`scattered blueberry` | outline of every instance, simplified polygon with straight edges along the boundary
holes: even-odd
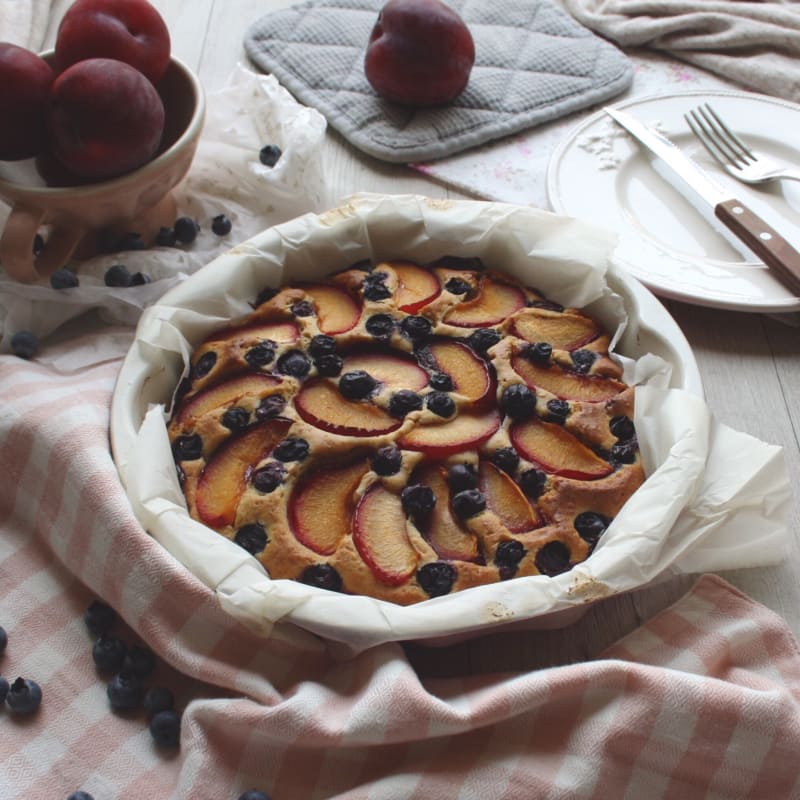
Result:
[[[277,368],[280,373],[297,378],[302,378],[306,376],[311,368],[311,362],[305,354],[299,350],[290,350],[279,357],[277,364]]]
[[[282,412],[286,404],[285,398],[281,395],[275,394],[262,398],[255,412],[255,416],[259,420],[269,419],[278,416]]]
[[[111,673],[119,671],[122,667],[127,651],[125,644],[117,637],[101,634],[95,641],[92,650],[92,656],[95,664],[100,671]]]
[[[22,715],[29,715],[35,713],[41,704],[42,698],[42,691],[39,685],[35,681],[18,677],[9,687],[5,700],[8,706],[14,713]]]
[[[131,279],[130,286],[136,286],[145,285],[152,282],[152,278],[148,274],[138,271],[132,274]]]
[[[213,368],[216,364],[217,360],[217,353],[212,350],[204,352],[192,367],[191,373],[194,378],[201,378],[206,376]]]
[[[274,167],[279,160],[282,154],[282,151],[280,147],[274,144],[269,144],[262,147],[259,152],[259,161],[264,165],[270,167]]]
[[[117,619],[117,615],[113,608],[107,604],[98,600],[94,600],[88,607],[84,615],[84,620],[87,627],[90,632],[95,635],[103,635],[108,633],[114,625]]]
[[[276,344],[271,340],[263,340],[247,350],[244,357],[246,362],[255,368],[265,366],[273,361],[276,351]]]
[[[497,566],[511,566],[516,567],[522,559],[525,554],[525,549],[521,542],[514,540],[507,540],[500,543],[496,549],[494,561]]]
[[[522,356],[532,363],[537,364],[544,364],[548,363],[552,355],[552,346],[546,342],[538,342],[525,345],[521,351]]]
[[[253,486],[256,490],[266,494],[271,493],[280,486],[286,475],[286,470],[284,466],[278,462],[273,461],[260,468],[253,473],[251,478]]]
[[[79,284],[78,276],[70,270],[62,267],[54,272],[50,277],[50,284],[52,288],[60,290],[77,287]]]
[[[500,404],[501,408],[506,415],[516,420],[523,420],[528,419],[534,415],[536,408],[536,395],[526,384],[512,384],[504,390],[500,400]]]
[[[451,564],[444,562],[432,562],[424,565],[417,571],[417,580],[421,588],[431,597],[441,596],[449,593],[451,590],[456,578],[456,573],[455,569]]]
[[[302,583],[331,591],[341,591],[342,587],[342,583],[341,576],[335,568],[325,562],[305,567],[298,580]]]
[[[618,442],[611,447],[611,456],[612,460],[618,463],[630,464],[635,462],[638,450],[638,442],[636,438]]]
[[[157,746],[163,748],[173,748],[179,745],[181,719],[179,714],[173,710],[165,710],[157,713],[150,719],[149,728],[150,732]]]
[[[197,459],[201,457],[203,444],[201,437],[197,434],[178,436],[172,443],[172,449],[174,458],[178,461],[189,461]]]
[[[232,228],[232,224],[229,218],[223,214],[213,217],[212,222],[211,229],[214,234],[218,236],[225,236],[231,232]]]
[[[436,495],[430,487],[422,484],[414,484],[404,488],[401,493],[401,500],[403,508],[408,515],[424,515],[432,511],[436,503]]]
[[[255,789],[251,789],[246,791],[239,796],[236,800],[271,800],[270,796],[265,793]]]
[[[547,479],[547,475],[544,471],[532,468],[525,471],[519,476],[518,483],[525,495],[532,499],[538,498],[544,490]]]
[[[432,327],[430,320],[423,316],[419,315],[405,317],[401,322],[400,327],[403,334],[416,344],[423,342],[431,335]]]
[[[155,245],[163,247],[174,247],[177,243],[177,238],[174,228],[162,226],[157,233],[155,239]]]
[[[394,329],[394,320],[389,314],[375,314],[366,319],[365,327],[368,333],[377,338],[388,338]]]
[[[490,328],[479,328],[467,337],[465,341],[473,351],[480,355],[484,356],[488,354],[488,350],[500,341],[501,337],[500,333],[494,329]]]
[[[429,385],[434,389],[440,391],[452,391],[455,387],[451,376],[446,373],[438,371],[436,371],[430,374]]]
[[[68,796],[66,800],[94,800],[93,796],[87,792],[79,790],[72,793]]]
[[[144,696],[143,705],[146,714],[149,718],[162,711],[171,710],[174,708],[174,695],[172,691],[165,687],[156,686],[148,689]]]
[[[266,530],[262,524],[257,523],[249,523],[239,528],[235,534],[234,541],[252,555],[256,555],[265,549],[268,539]]]
[[[588,373],[597,358],[597,354],[590,350],[580,349],[572,352],[571,355],[575,370],[580,373]]]
[[[307,317],[312,316],[316,313],[313,305],[310,301],[304,300],[299,300],[292,304],[290,308],[292,314],[297,317]]]
[[[115,251],[135,251],[144,250],[146,247],[145,243],[141,236],[138,232],[127,232],[120,237],[115,244]]]
[[[8,680],[4,677],[0,675],[0,704],[2,704],[5,700],[9,690],[9,684]]]
[[[478,477],[475,469],[473,465],[464,463],[459,463],[449,466],[447,474],[447,483],[451,490],[455,492],[476,488],[478,484]]]
[[[441,417],[446,418],[452,416],[455,412],[456,408],[454,400],[448,393],[439,391],[434,391],[426,395],[426,405],[429,410]]]
[[[385,281],[388,276],[385,272],[371,272],[363,279],[362,283],[363,295],[365,299],[372,301],[377,301],[385,299],[391,296],[391,291],[386,285]]]
[[[126,711],[138,708],[142,701],[143,690],[140,678],[136,674],[129,672],[120,672],[111,679],[107,686],[107,695],[112,711]]]
[[[4,628],[0,625],[0,655],[3,654],[7,646],[8,638],[7,633]]]
[[[593,547],[595,545],[610,523],[610,518],[597,512],[587,511],[579,513],[574,519],[573,524],[580,537]]]
[[[317,334],[310,339],[308,350],[309,354],[314,358],[335,353],[336,349],[336,340],[331,336],[323,334]]]
[[[319,356],[314,359],[314,364],[319,375],[325,377],[334,377],[340,374],[343,367],[343,359],[338,355],[334,353],[329,353]]]
[[[139,678],[144,678],[150,675],[154,671],[157,664],[155,654],[149,648],[141,646],[134,646],[128,650],[125,656],[122,669],[123,673],[127,673],[132,674]]]
[[[11,339],[11,347],[13,352],[16,356],[27,360],[33,358],[38,351],[39,347],[38,337],[31,331],[22,330],[15,333]]]
[[[238,406],[227,409],[224,413],[221,418],[222,425],[232,431],[241,431],[249,424],[250,418],[250,413],[244,408]]]
[[[106,286],[111,287],[128,288],[131,284],[132,276],[126,265],[121,264],[114,264],[107,269],[104,275],[104,282]]]
[[[365,398],[373,392],[377,386],[375,379],[363,370],[352,370],[341,375],[338,385],[341,395],[349,400],[360,400]]]
[[[115,252],[117,248],[118,237],[115,231],[109,228],[99,230],[95,245],[98,253],[103,254],[110,254]]]
[[[402,452],[396,447],[392,445],[388,445],[379,449],[374,456],[372,460],[372,468],[376,474],[383,476],[388,476],[398,473],[402,465]]]
[[[299,461],[303,460],[308,455],[310,447],[308,442],[304,439],[297,437],[288,437],[275,446],[272,454],[274,458],[282,462]]]
[[[408,413],[418,410],[422,408],[422,398],[414,391],[405,389],[395,392],[391,397],[389,403],[389,413],[394,417],[400,419],[404,418]]]
[[[549,576],[554,576],[562,573],[570,569],[570,553],[568,548],[560,541],[556,540],[547,543],[538,550],[535,559],[535,564],[540,573]]]
[[[508,447],[500,448],[493,453],[491,457],[491,462],[500,469],[509,474],[513,474],[519,464],[520,458],[514,447]]]
[[[471,289],[471,285],[466,281],[460,278],[454,277],[448,280],[445,284],[445,289],[452,294],[461,295],[467,294]]]
[[[619,415],[614,417],[610,420],[609,427],[612,434],[619,439],[624,440],[632,438],[635,434],[635,430],[633,422],[629,417],[623,415]]]
[[[189,244],[194,242],[200,229],[199,224],[192,218],[184,216],[177,219],[174,225],[174,231],[177,241],[182,244]]]
[[[486,502],[485,497],[481,491],[475,488],[460,491],[453,495],[451,502],[453,511],[458,518],[462,519],[466,519],[479,513],[486,509]]]
[[[570,410],[570,406],[568,402],[562,399],[555,398],[548,400],[547,405],[548,415],[551,420],[559,423],[563,423],[569,414]]]

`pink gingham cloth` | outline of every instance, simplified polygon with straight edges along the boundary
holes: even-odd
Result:
[[[119,359],[67,370],[0,355],[0,621],[10,637],[0,674],[33,678],[41,684],[45,698],[36,716],[17,720],[7,709],[0,711],[0,799],[59,800],[81,788],[100,800],[234,800],[246,789],[259,788],[276,800],[421,800],[656,799],[780,800],[800,797],[800,661],[797,643],[781,619],[716,577],[704,575],[689,594],[592,661],[521,674],[485,675],[468,679],[420,680],[398,644],[378,646],[349,661],[333,661],[316,639],[258,638],[222,611],[213,594],[151,539],[133,516],[117,476],[108,445],[109,406]],[[94,667],[83,613],[94,598],[106,599],[124,619],[114,632],[130,643],[145,642],[160,658],[152,683],[172,687],[183,712],[180,750],[169,754],[156,749],[141,714],[120,715],[110,712],[103,680]]]

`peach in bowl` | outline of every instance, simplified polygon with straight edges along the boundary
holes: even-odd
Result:
[[[91,59],[77,64],[57,77],[50,92],[58,91],[59,108],[78,108],[88,130],[76,131],[73,138],[90,139],[92,125],[98,129],[110,122],[120,138],[108,148],[69,148],[70,134],[64,121],[59,139],[60,147],[41,151],[34,157],[0,160],[0,198],[12,208],[0,238],[0,266],[10,278],[29,283],[52,273],[73,258],[92,256],[98,232],[107,229],[123,232],[136,230],[147,242],[162,225],[172,225],[177,214],[172,190],[188,172],[197,148],[205,115],[205,96],[197,77],[185,64],[172,55],[162,78],[154,85],[129,65],[109,59]],[[92,90],[111,74],[130,95],[129,108],[104,108]],[[47,229],[46,246],[36,255],[33,242],[40,229]],[[144,142],[145,151],[126,164],[124,158]],[[56,53],[51,50],[40,57],[47,63],[55,63]],[[51,114],[50,131],[59,126],[57,114]],[[115,160],[119,165],[118,170],[108,164]],[[71,73],[72,81],[64,80]]]

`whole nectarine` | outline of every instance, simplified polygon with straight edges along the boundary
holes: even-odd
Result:
[[[74,65],[61,74],[52,85],[52,98],[48,121],[51,151],[57,160],[79,178],[106,179],[126,173],[148,162],[157,151],[163,134],[165,113],[162,101],[152,84],[142,73],[125,63],[111,59],[87,59]]]
[[[58,29],[55,47],[55,62],[57,70],[61,71],[82,60],[93,58],[113,58],[129,64],[139,70],[153,83],[159,82],[169,65],[171,44],[168,29],[157,9],[145,0],[76,0],[64,15]]]
[[[33,157],[43,148],[46,138],[46,110],[50,88],[54,75],[49,65],[38,55],[26,49],[7,42],[0,42],[0,160],[18,160]]]
[[[439,0],[389,0],[382,9],[371,33],[365,56],[364,68],[367,79],[378,94],[395,103],[421,107],[441,105],[452,101],[466,88],[475,58],[475,50],[473,38],[467,26],[458,14]]]

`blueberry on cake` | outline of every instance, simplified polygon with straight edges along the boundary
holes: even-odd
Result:
[[[208,336],[193,352],[189,372],[177,391],[167,430],[190,515],[244,548],[261,562],[271,577],[295,580],[330,591],[364,595],[407,605],[479,585],[530,575],[554,576],[585,560],[624,503],[643,481],[633,417],[633,388],[623,383],[621,366],[608,355],[609,337],[587,313],[559,305],[501,271],[488,269],[479,260],[447,258],[425,265],[402,260],[356,265],[318,282],[295,282],[261,291],[249,316]]]

